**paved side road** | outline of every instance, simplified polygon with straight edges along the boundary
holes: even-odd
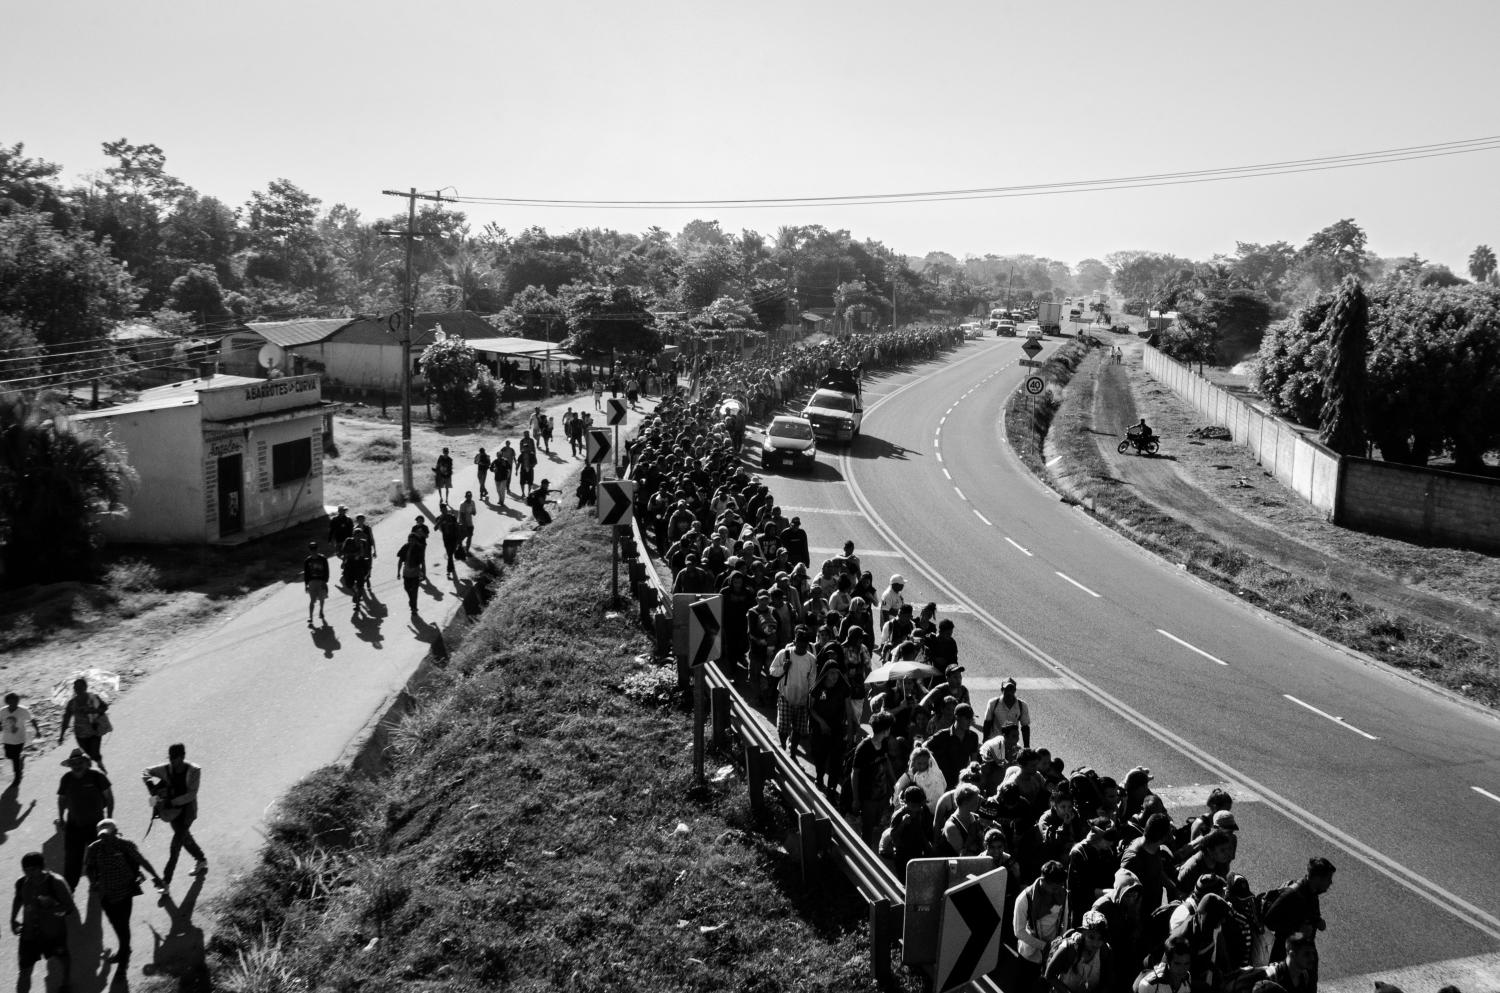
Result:
[[[182,856],[167,905],[158,907],[151,887],[135,902],[131,978],[201,956],[207,915],[197,911],[224,890],[228,881],[252,865],[260,846],[266,813],[281,795],[306,775],[345,756],[374,716],[385,712],[422,661],[442,628],[460,610],[479,559],[458,566],[458,580],[447,579],[441,537],[434,533],[427,543],[428,578],[413,617],[396,570],[396,555],[420,510],[430,523],[437,513],[436,497],[430,494],[413,506],[395,510],[375,524],[374,604],[363,617],[352,617],[350,597],[337,588],[338,560],[334,559],[326,628],[308,629],[306,596],[299,575],[287,577],[287,585],[229,620],[188,654],[168,662],[110,708],[116,732],[106,737],[103,749],[122,835],[137,841],[159,870],[164,867],[171,831],[159,823],[150,830],[150,807],[139,775],[145,767],[165,762],[169,743],[185,742],[188,760],[203,767],[199,818],[192,830],[210,860],[207,877],[191,877],[192,859]],[[19,860],[26,851],[42,850],[54,872],[63,868],[62,837],[53,827],[62,761],[74,747],[71,738],[63,747],[29,758],[24,780],[0,793],[0,884],[8,889],[20,875]],[[84,925],[71,927],[74,993],[91,993],[109,986],[113,970],[102,961],[101,948],[115,948],[113,934],[83,882],[76,892]],[[564,510],[577,505],[574,490],[582,461],[569,455],[560,420],[566,407],[593,412],[591,396],[544,407],[557,424],[551,454],[539,450],[536,479],[549,478]],[[504,510],[496,503],[480,504],[473,546],[475,556],[497,551],[510,532],[534,529],[529,512],[513,487]],[[455,458],[454,501],[478,487],[472,463]],[[17,940],[0,940],[0,983],[9,983],[17,971]],[[467,441],[465,451],[483,444],[492,454],[506,438],[480,434]],[[632,412],[622,433],[638,424],[641,414]],[[34,981],[41,990],[43,966],[37,965]]]

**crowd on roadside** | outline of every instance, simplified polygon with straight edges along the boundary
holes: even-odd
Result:
[[[1332,886],[1335,868],[1327,859],[1314,856],[1297,879],[1251,881],[1234,867],[1240,839],[1231,796],[1221,789],[1206,795],[1204,812],[1178,822],[1151,788],[1151,770],[1135,766],[1117,780],[1086,767],[1071,768],[1034,738],[1030,710],[1011,679],[981,707],[965,685],[953,620],[941,617],[937,604],[911,602],[902,575],[878,585],[853,544],[815,564],[800,519],[783,514],[766,483],[745,469],[727,398],[733,395],[761,419],[833,367],[872,369],[892,360],[928,358],[963,338],[956,329],[929,329],[822,343],[756,362],[720,364],[702,376],[694,395],[665,397],[632,449],[643,530],[673,575],[672,592],[722,596],[723,662],[751,699],[773,708],[780,743],[812,766],[815,783],[841,806],[866,840],[901,877],[912,859],[975,857],[1007,869],[1006,939],[1012,953],[1001,966],[1007,990],[1123,993],[1311,993],[1318,985],[1317,933],[1325,928],[1320,898]]]

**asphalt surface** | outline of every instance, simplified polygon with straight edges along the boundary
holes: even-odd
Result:
[[[1148,554],[1066,504],[1031,476],[1003,439],[1002,406],[1024,379],[1019,338],[970,342],[946,359],[868,382],[863,433],[849,448],[824,447],[815,470],[801,478],[779,473],[770,482],[783,511],[804,521],[817,562],[851,538],[882,589],[892,571],[906,575],[908,602],[936,602],[956,623],[965,677],[981,707],[1005,676],[1017,676],[1032,712],[1035,745],[1048,747],[1072,767],[1087,765],[1119,778],[1135,764],[1147,765],[1175,818],[1200,811],[1211,787],[1224,784],[1235,797],[1241,840],[1236,866],[1259,892],[1299,876],[1311,855],[1326,855],[1338,867],[1333,890],[1322,899],[1329,930],[1320,937],[1322,989],[1371,988],[1366,978],[1419,967],[1423,985],[1456,980],[1464,990],[1500,987],[1500,728],[1496,719],[1317,640]]]

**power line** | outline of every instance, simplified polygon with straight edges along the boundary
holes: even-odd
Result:
[[[685,200],[625,200],[458,196],[457,202],[491,205],[552,207],[573,209],[597,208],[629,209],[740,209],[801,206],[853,206],[992,199],[1169,186],[1334,170],[1500,150],[1500,135],[1380,150],[1217,168],[1020,185],[878,194],[765,198]]]

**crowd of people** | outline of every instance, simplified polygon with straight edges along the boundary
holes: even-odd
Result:
[[[1318,983],[1317,934],[1325,928],[1320,898],[1333,883],[1334,865],[1314,856],[1298,879],[1251,881],[1234,867],[1240,839],[1231,796],[1219,789],[1206,796],[1203,813],[1177,822],[1151,788],[1152,772],[1138,765],[1116,779],[1086,767],[1071,768],[1033,737],[1032,713],[1011,679],[981,708],[965,685],[954,621],[911,597],[903,575],[878,584],[853,543],[815,564],[801,520],[783,514],[768,486],[746,469],[727,397],[734,397],[762,419],[833,367],[872,368],[892,360],[928,358],[962,337],[955,329],[935,329],[823,343],[768,360],[720,365],[705,371],[692,395],[666,398],[643,427],[632,455],[643,530],[673,574],[672,592],[722,596],[723,662],[750,699],[772,709],[781,745],[808,762],[816,784],[834,800],[899,876],[913,858],[977,857],[1007,869],[1006,941],[1012,953],[1002,965],[1006,990],[1128,993],[1311,993]]]

